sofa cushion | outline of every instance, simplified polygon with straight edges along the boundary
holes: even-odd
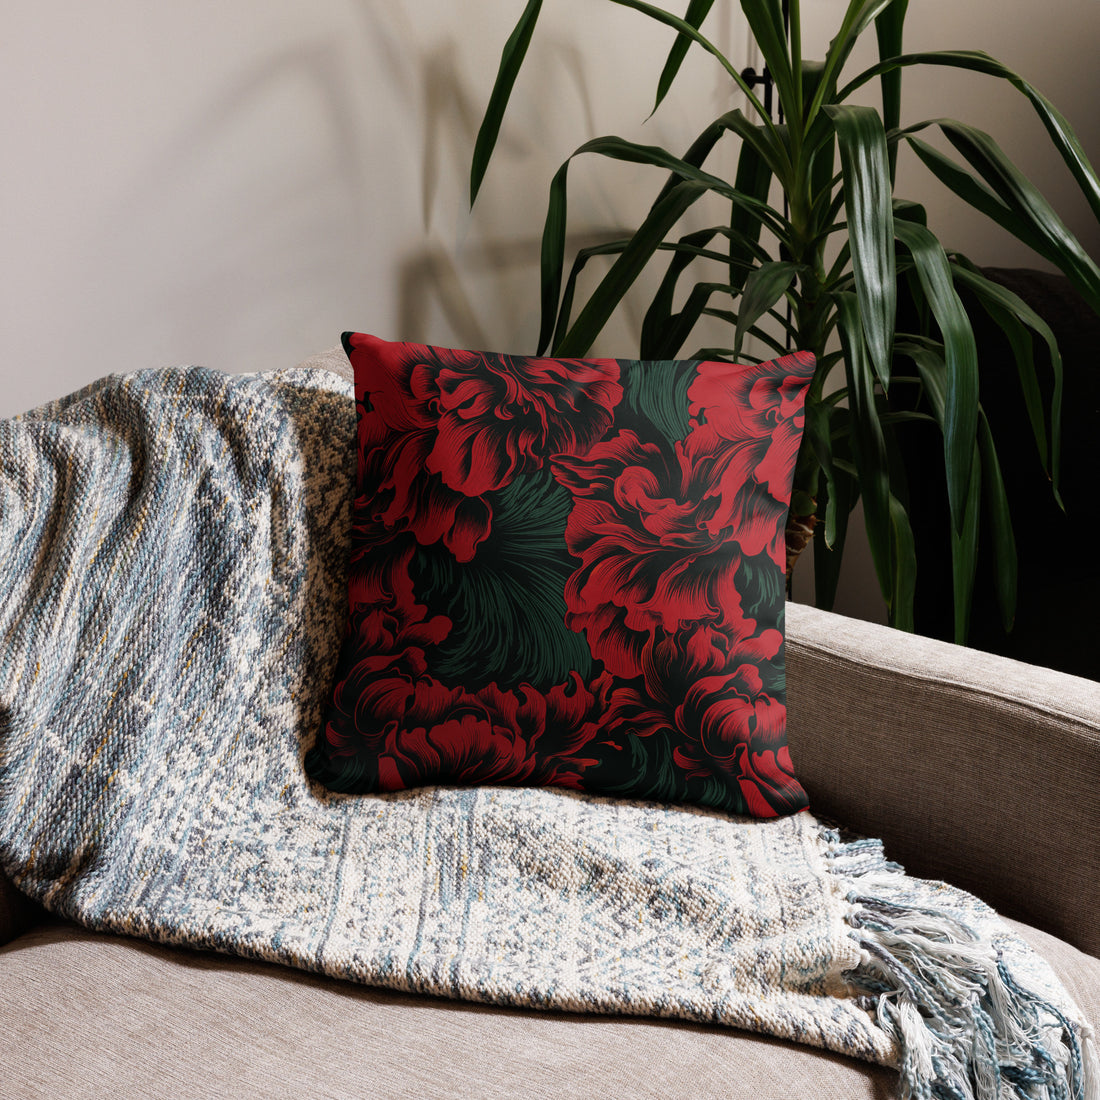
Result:
[[[587,1016],[504,1009],[390,993],[257,962],[173,949],[56,923],[36,929],[0,950],[0,1078],[21,1098],[94,1094],[108,1080],[114,1093],[131,1097],[282,1097],[315,1096],[566,1100],[600,1095],[699,1100],[753,1100],[760,1095],[782,1100],[884,1100],[895,1095],[895,1072],[843,1057],[729,1029],[634,1018]],[[1012,926],[1045,954],[1087,1015],[1100,1019],[1100,961],[1031,928]]]
[[[354,368],[358,421],[358,489],[353,513],[348,627],[323,728],[305,763],[310,775],[335,791],[370,793],[436,784],[558,785],[600,794],[696,804],[765,818],[806,808],[787,753],[783,635],[786,518],[814,357],[799,353],[765,364],[533,358],[392,343],[350,332],[344,342]]]
[[[816,813],[863,835],[883,840],[887,853],[912,875],[949,882],[981,898],[1002,913],[1044,928],[1100,958],[1100,908],[1095,903],[1100,861],[1100,683],[793,603],[787,607],[788,723],[792,757]]]
[[[31,932],[0,952],[0,1077],[25,1098],[81,1095],[107,1079],[118,1096],[352,1097],[561,1100],[601,1095],[697,1100],[819,1095],[856,1100],[887,1097],[893,1072],[818,1051],[726,1029],[649,1020],[510,1010],[380,991],[255,962],[160,947],[130,939],[102,937],[64,924]]]

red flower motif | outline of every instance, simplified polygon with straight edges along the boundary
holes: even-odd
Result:
[[[451,489],[438,477],[425,473],[425,462],[431,448],[433,432],[425,428],[405,434],[392,430],[376,411],[360,406],[359,421],[359,485],[371,487],[369,493],[355,500],[352,537],[365,535],[373,527],[375,539],[394,532],[410,532],[422,546],[442,541],[458,561],[470,561],[491,528],[491,506],[483,498],[466,496]]]
[[[766,550],[779,567],[785,567],[784,527],[790,500],[794,469],[804,424],[803,401],[816,364],[813,355],[798,352],[770,363],[733,369],[722,363],[701,363],[688,393],[695,432],[704,432],[727,444],[707,443],[707,449],[716,456],[710,471],[712,485],[707,495],[715,503],[705,523],[713,534],[734,531],[745,556],[755,556]]]
[[[416,544],[406,535],[404,540],[396,540],[371,553],[360,553],[354,556],[349,572],[350,625],[356,636],[357,652],[366,654],[377,668],[412,648],[420,652],[445,640],[453,625],[446,615],[428,616],[428,607],[417,603],[409,566]]]
[[[566,584],[567,623],[572,629],[585,632],[591,651],[615,675],[630,678],[641,674],[641,652],[658,629],[671,634],[690,624],[709,623],[737,636],[751,635],[756,623],[745,618],[734,579],[742,558],[732,531],[713,522],[721,501],[712,493],[715,467],[721,463],[727,446],[712,430],[698,427],[673,449],[643,442],[630,430],[592,448],[584,458],[557,456],[552,461],[555,477],[575,497],[564,535],[570,552],[582,561]]]
[[[585,360],[540,359],[458,351],[408,344],[390,344],[362,334],[351,338],[358,398],[362,405],[359,420],[360,484],[376,485],[380,499],[373,514],[388,526],[411,530],[423,545],[443,540],[459,561],[470,561],[492,522],[488,505],[477,498],[507,485],[518,474],[540,468],[550,454],[582,454],[609,429],[622,394],[617,361],[605,359]]]
[[[598,762],[581,754],[597,733],[597,700],[575,672],[567,682],[542,693],[526,685],[515,691],[501,691],[494,683],[474,692],[440,683],[427,672],[423,652],[409,647],[396,659],[374,654],[361,660],[337,686],[333,701],[345,720],[327,725],[327,739],[333,754],[351,756],[365,753],[377,761],[379,790],[391,791],[436,783],[556,785],[579,788],[583,772]]]
[[[626,430],[592,447],[584,456],[556,456],[550,460],[556,478],[575,498],[565,534],[570,552],[582,562],[566,584],[567,624],[586,635],[593,654],[616,676],[639,676],[641,650],[659,629],[667,633],[700,624],[714,625],[738,639],[757,632],[757,623],[744,611],[734,579],[743,559],[767,552],[778,569],[785,566],[784,529],[802,424],[802,402],[814,368],[813,356],[796,355],[756,368],[702,362],[689,389],[690,431],[670,450]]]
[[[803,809],[809,802],[795,777],[786,741],[785,705],[765,691],[759,666],[774,659],[782,647],[782,634],[776,628],[733,643],[723,632],[705,626],[694,631],[662,636],[644,649],[642,682],[617,684],[611,691],[603,727],[612,738],[629,733],[645,738],[661,731],[671,731],[677,744],[673,759],[687,778],[717,778],[735,783],[748,813],[762,818]]]

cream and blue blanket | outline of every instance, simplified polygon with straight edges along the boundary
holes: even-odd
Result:
[[[379,797],[337,796],[309,784],[301,765],[319,722],[345,620],[347,535],[354,471],[354,408],[347,379],[318,369],[238,377],[194,368],[112,376],[0,427],[0,866],[23,890],[55,912],[93,928],[266,959],[367,983],[502,1004],[684,1018],[749,1028],[900,1068],[903,1094],[924,1097],[1082,1097],[1096,1094],[1081,1047],[1087,1032],[1052,973],[985,906],[956,890],[907,878],[872,841],[846,841],[805,813],[770,823],[548,790],[436,788]]]

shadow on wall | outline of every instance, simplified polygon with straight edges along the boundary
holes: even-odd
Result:
[[[460,70],[458,45],[452,38],[432,49],[421,65],[423,89],[422,219],[425,230],[430,228],[441,190],[451,179],[465,185],[469,178],[473,149],[486,104],[482,98],[473,95]],[[540,44],[549,56],[556,74],[566,74],[583,115],[583,126],[577,132],[594,135],[597,131],[592,105],[593,96],[586,77],[581,52],[575,45],[559,40]],[[536,142],[516,141],[513,127],[505,126],[501,130],[497,156],[503,159],[513,159],[531,155]],[[465,202],[468,192],[465,186],[460,186],[456,197],[460,206]],[[537,243],[527,258],[538,256]],[[445,166],[442,155],[445,147],[449,154]],[[544,183],[548,188],[550,175],[546,175]],[[535,58],[545,64],[547,59]]]
[[[537,280],[532,283],[532,292],[517,305],[516,279],[528,276],[540,246],[539,238],[531,238],[485,243],[464,250],[461,269],[450,250],[441,245],[431,245],[414,253],[399,265],[398,276],[397,331],[402,339],[432,342],[426,334],[445,328],[454,334],[450,342],[467,349],[500,351],[513,354],[534,354],[538,324]],[[497,311],[509,308],[522,313],[523,325],[511,324],[512,330],[525,332],[526,347],[501,347],[501,337],[492,333],[484,317],[489,307]],[[623,230],[612,229],[568,237],[567,253],[600,243]],[[637,331],[642,312],[625,303],[623,323]],[[487,305],[480,309],[471,293],[471,285],[479,285],[478,299],[484,299]],[[629,348],[624,342],[621,358],[636,353],[636,336]],[[442,326],[435,318],[442,316]]]
[[[131,178],[102,223],[94,249],[120,272],[119,287],[146,271],[140,305],[156,328],[166,329],[164,352],[154,345],[152,355],[176,361],[176,348],[225,349],[248,345],[269,328],[293,329],[297,320],[306,324],[318,305],[343,282],[333,255],[333,243],[369,237],[367,193],[371,184],[364,169],[362,107],[341,74],[339,41],[319,38],[270,55],[202,104],[182,128],[165,134],[162,147],[145,157],[145,168]],[[124,330],[140,318],[126,316],[135,305],[116,296],[102,323],[112,330]],[[286,131],[296,138],[293,156],[282,136]]]
[[[299,44],[268,57],[225,88],[192,118],[185,129],[166,135],[164,152],[150,156],[151,169],[134,180],[119,206],[124,212],[147,196],[158,195],[179,184],[180,174],[193,174],[228,135],[235,139],[241,137],[240,119],[248,117],[254,105],[280,99],[280,89],[291,83],[308,89],[322,109],[323,126],[332,136],[326,147],[332,151],[339,173],[353,190],[362,190],[367,183],[355,151],[361,143],[360,107],[354,102],[345,81],[341,79],[339,42],[328,38]],[[250,139],[254,152],[266,135],[254,133]]]

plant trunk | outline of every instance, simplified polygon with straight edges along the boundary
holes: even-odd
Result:
[[[789,512],[785,531],[786,549],[786,582],[788,594],[791,589],[794,567],[800,555],[813,540],[815,528],[820,521],[813,510],[804,515],[798,515],[793,508]]]

